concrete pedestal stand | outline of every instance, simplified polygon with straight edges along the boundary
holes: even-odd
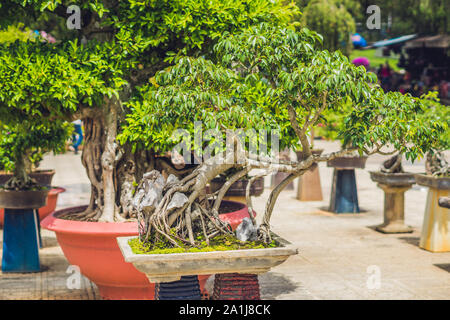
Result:
[[[311,169],[304,173],[298,180],[297,199],[301,201],[322,201],[323,199],[321,183],[320,178],[319,168],[317,164],[314,164]],[[303,152],[296,152],[297,156],[297,160],[300,162],[303,161]],[[312,150],[313,155],[320,155],[324,150]]]
[[[384,223],[376,227],[376,230],[385,233],[408,233],[413,232],[412,228],[404,224],[404,193],[411,188],[415,182],[414,175],[409,173],[396,173],[370,172],[371,178],[373,181],[378,183],[377,186],[383,190],[385,194],[384,207]]]
[[[404,224],[404,193],[413,186],[400,187],[390,186],[382,184],[377,185],[385,192],[384,211],[384,223],[376,228],[379,231],[385,233],[409,233],[414,232],[412,228]]]
[[[433,252],[450,252],[450,210],[439,206],[438,201],[440,197],[446,197],[450,196],[450,178],[448,177],[438,178],[425,175],[417,175],[415,176],[417,184],[429,187],[425,212],[420,241],[419,246],[424,249]]]
[[[360,210],[358,200],[356,179],[355,170],[357,168],[364,168],[367,157],[340,157],[327,162],[328,167],[334,167],[331,195],[329,209],[330,212],[339,213],[360,213]]]
[[[0,206],[5,207],[3,238],[2,272],[7,273],[18,273],[37,272],[41,271],[39,257],[39,250],[40,242],[38,228],[37,209],[44,206],[48,191],[0,191]]]

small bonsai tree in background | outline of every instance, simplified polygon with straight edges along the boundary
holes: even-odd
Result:
[[[13,173],[13,177],[1,187],[7,190],[27,190],[41,188],[29,175],[38,165],[42,158],[44,153],[52,151],[55,152],[65,152],[66,141],[70,138],[73,126],[69,123],[53,122],[34,124],[26,121],[19,124],[11,125],[0,125],[0,169]]]
[[[356,151],[370,155],[382,151],[385,146],[393,146],[394,152],[403,152],[408,159],[414,160],[433,148],[438,137],[446,129],[441,122],[420,117],[425,107],[424,101],[398,93],[385,93],[376,83],[378,78],[361,67],[354,66],[339,52],[320,51],[321,37],[307,28],[297,32],[287,26],[261,24],[238,34],[225,34],[215,47],[212,59],[186,57],[179,59],[176,65],[158,73],[151,84],[142,89],[142,100],[129,102],[132,110],[127,119],[128,124],[120,137],[121,141],[138,144],[147,141],[147,147],[164,146],[160,150],[168,150],[178,142],[170,139],[175,129],[182,128],[195,133],[195,122],[200,121],[208,128],[214,128],[224,134],[226,130],[235,128],[276,130],[280,132],[280,147],[300,145],[305,159],[298,163],[278,163],[264,155],[257,155],[235,135],[226,146],[217,148],[208,159],[181,178],[170,177],[166,180],[154,171],[145,175],[134,198],[134,208],[139,212],[141,241],[150,246],[163,240],[170,246],[196,246],[218,234],[231,234],[230,230],[218,217],[218,210],[224,194],[232,183],[253,169],[262,169],[265,175],[277,170],[290,174],[270,193],[262,221],[257,230],[258,239],[270,243],[270,218],[279,194],[290,182],[304,173],[314,164]],[[343,126],[338,129],[345,150],[313,156],[307,134],[330,110],[344,112]],[[209,180],[231,169],[238,170],[216,194],[204,196],[204,189]],[[248,197],[249,211],[253,211],[251,201]],[[194,144],[194,152],[198,145]]]

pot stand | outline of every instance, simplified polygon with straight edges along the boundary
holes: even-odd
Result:
[[[318,165],[314,164],[311,169],[304,173],[298,180],[297,199],[301,201],[322,201],[323,199],[322,190]]]
[[[258,278],[257,274],[245,274],[232,273],[228,274],[216,274],[215,276],[213,300],[260,300],[260,290]]]
[[[413,185],[403,186],[390,186],[382,183],[378,183],[377,186],[383,190],[385,194],[384,207],[384,223],[376,227],[376,231],[377,230],[383,233],[409,233],[414,232],[412,228],[405,225],[404,222],[404,195],[406,191],[410,189]]]
[[[16,272],[20,273],[31,272],[40,272],[40,268],[39,253],[38,249],[41,242],[39,236],[37,227],[36,210],[32,209],[5,209],[3,240],[2,272]]]
[[[419,246],[424,249],[433,252],[450,252],[450,233],[449,229],[450,225],[450,210],[439,206],[438,201],[440,197],[450,196],[450,190],[434,188],[430,186],[429,189],[427,199],[424,219]]]
[[[155,284],[155,300],[201,300],[201,295],[198,277],[194,275],[192,276],[182,276],[180,280],[171,282],[167,282],[159,283]]]
[[[355,173],[355,169],[342,169],[334,168],[331,195],[329,210],[330,212],[339,213],[360,213],[360,207],[359,209],[357,190]]]

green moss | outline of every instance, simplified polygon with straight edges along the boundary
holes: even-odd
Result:
[[[270,245],[260,241],[248,242],[243,242],[229,235],[221,235],[209,240],[211,241],[209,247],[207,244],[201,237],[197,237],[199,245],[198,247],[190,247],[179,244],[182,248],[173,248],[172,245],[165,241],[160,241],[153,243],[143,243],[137,238],[130,239],[128,242],[134,254],[167,254],[178,253],[201,252],[224,251],[246,249],[259,249],[277,247],[278,245],[274,239]]]

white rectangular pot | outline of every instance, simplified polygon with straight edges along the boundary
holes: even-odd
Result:
[[[140,271],[145,273],[150,282],[169,282],[180,280],[181,276],[190,275],[205,275],[227,273],[243,273],[258,274],[267,272],[272,268],[282,263],[287,260],[289,256],[297,254],[298,250],[293,245],[282,238],[274,235],[273,239],[283,246],[275,248],[251,249],[187,253],[157,254],[134,254],[128,243],[129,240],[137,237],[117,237],[118,244],[126,262],[130,262]]]

